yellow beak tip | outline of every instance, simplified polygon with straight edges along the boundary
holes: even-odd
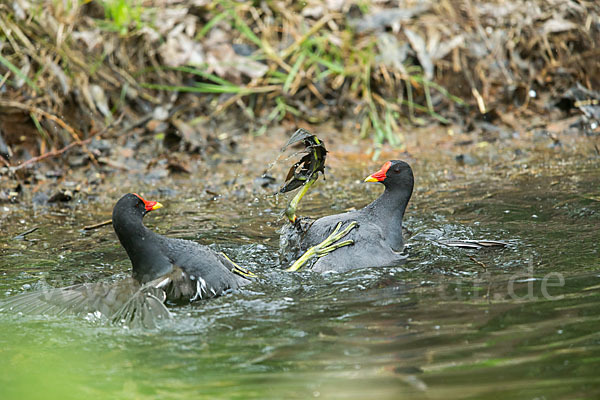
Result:
[[[379,181],[371,176],[367,177],[364,181],[365,182],[377,182]]]
[[[152,208],[152,210],[156,210],[161,208],[164,206],[161,203],[157,202]]]

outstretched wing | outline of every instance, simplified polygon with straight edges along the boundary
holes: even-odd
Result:
[[[140,326],[151,328],[155,326],[157,320],[169,318],[170,313],[163,303],[165,298],[164,291],[150,285],[141,286],[131,278],[115,282],[101,282],[80,284],[61,288],[53,288],[20,294],[0,301],[0,311],[26,314],[31,315],[61,315],[66,314],[86,316],[91,315],[114,322],[121,322],[133,327]]]

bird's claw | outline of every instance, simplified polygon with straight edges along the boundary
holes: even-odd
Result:
[[[338,242],[344,237],[353,229],[358,226],[358,222],[353,221],[340,231],[343,222],[338,222],[333,232],[322,242],[310,248],[286,270],[289,271],[297,271],[303,267],[308,261],[314,257],[320,258],[341,247],[352,245],[355,241],[351,240],[346,240],[342,242]]]

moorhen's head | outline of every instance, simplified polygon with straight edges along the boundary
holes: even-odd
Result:
[[[372,174],[364,180],[367,182],[380,182],[388,189],[402,189],[412,192],[414,184],[414,179],[412,170],[408,163],[400,160],[392,160],[385,163],[380,170]]]
[[[118,221],[123,218],[127,220],[132,220],[142,219],[145,214],[151,211],[161,208],[162,204],[155,201],[148,201],[144,199],[136,193],[128,193],[119,200],[114,207],[113,212],[113,223],[116,219]]]
[[[156,234],[146,228],[143,224],[143,218],[146,213],[161,208],[162,204],[155,201],[147,201],[137,194],[130,193],[123,196],[114,206],[112,216],[112,224],[115,232],[121,244],[126,251],[131,261],[133,268],[133,277],[142,284],[157,278],[171,271],[173,268],[159,248]]]

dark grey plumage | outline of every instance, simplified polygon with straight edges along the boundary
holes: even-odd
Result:
[[[414,178],[411,168],[406,162],[394,160],[379,181],[385,186],[385,190],[376,200],[359,210],[324,217],[311,222],[301,219],[294,224],[286,224],[282,229],[280,240],[281,257],[284,264],[288,264],[294,261],[312,246],[318,245],[332,233],[338,222],[343,222],[342,229],[354,220],[360,224],[341,240],[354,240],[354,245],[342,247],[316,260],[311,269],[318,272],[333,271],[343,272],[352,269],[396,265],[405,261],[406,257],[403,253],[404,245],[402,234],[402,220],[414,186]]]
[[[143,225],[142,219],[148,211],[143,200],[134,194],[127,194],[118,201],[113,210],[113,226],[120,241],[127,252],[132,263],[134,279],[143,284],[152,281],[157,281],[157,287],[164,288],[168,301],[196,300],[218,296],[229,289],[236,289],[251,281],[238,273],[244,271],[221,254],[217,253],[208,247],[192,241],[165,237],[150,230]]]
[[[61,288],[50,288],[14,296],[0,302],[0,311],[21,312],[25,314],[50,314],[59,315],[65,313],[96,317],[133,326],[154,327],[158,320],[170,318],[171,314],[164,304],[166,300],[173,302],[187,302],[219,296],[229,289],[235,289],[249,282],[255,275],[230,261],[225,255],[217,253],[208,247],[195,242],[161,236],[145,227],[142,220],[146,212],[163,206],[156,202],[149,202],[134,194],[127,194],[118,201],[113,210],[113,227],[133,266],[132,277],[116,282],[102,282],[88,283]]]

